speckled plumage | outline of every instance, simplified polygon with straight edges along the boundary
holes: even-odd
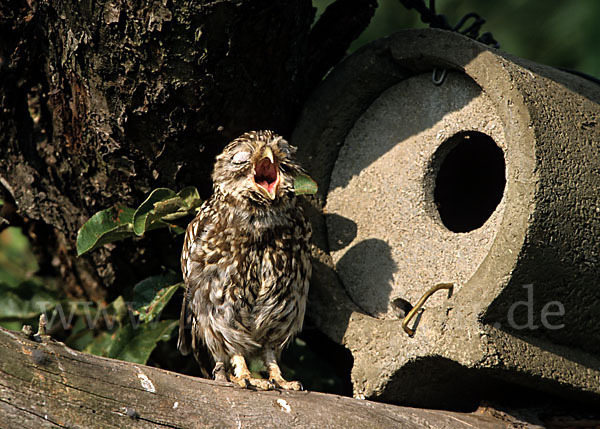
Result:
[[[302,327],[311,272],[309,245],[311,230],[297,201],[293,186],[294,177],[303,171],[294,159],[295,148],[270,131],[248,132],[229,144],[217,158],[213,174],[214,193],[187,228],[181,259],[182,270],[186,287],[180,322],[178,347],[184,355],[193,350],[198,361],[202,347],[207,347],[215,361],[214,377],[223,380],[228,369],[233,373],[229,378],[243,386],[251,385],[265,389],[275,387],[298,389],[302,386],[297,382],[287,382],[282,377],[276,362],[282,350]],[[254,355],[262,356],[269,371],[269,380],[259,380],[251,378],[244,359]]]

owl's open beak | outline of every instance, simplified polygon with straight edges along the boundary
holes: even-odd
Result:
[[[280,180],[278,167],[274,159],[273,153],[270,147],[267,146],[264,150],[261,159],[255,164],[253,181],[258,191],[271,200],[275,199]]]

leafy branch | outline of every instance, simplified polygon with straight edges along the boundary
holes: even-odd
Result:
[[[142,236],[147,231],[167,227],[177,234],[185,232],[181,227],[172,222],[176,220],[195,213],[200,206],[202,201],[195,187],[186,187],[177,193],[167,188],[158,188],[152,191],[144,201],[135,209],[119,205],[105,209],[93,215],[78,231],[77,242],[77,255],[81,256],[108,243],[131,237]]]

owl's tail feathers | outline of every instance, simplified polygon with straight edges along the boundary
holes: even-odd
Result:
[[[199,363],[200,371],[203,377],[211,379],[212,378],[210,370],[214,364],[214,361],[206,348],[201,346],[198,342],[193,349],[192,324],[192,315],[188,308],[188,304],[186,299],[184,299],[180,317],[179,330],[179,334],[177,346],[182,355],[189,355],[193,350],[196,361]]]
[[[184,300],[182,307],[179,324],[179,334],[177,346],[182,355],[187,355],[192,351],[191,344],[192,339],[191,336],[191,316],[188,309],[187,300]]]

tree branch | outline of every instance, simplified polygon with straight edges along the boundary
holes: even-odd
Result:
[[[337,0],[328,7],[313,27],[309,36],[309,60],[306,73],[309,90],[317,85],[330,68],[339,62],[345,55],[351,43],[359,37],[369,24],[377,6],[377,0]]]
[[[139,364],[109,359],[77,352],[46,337],[40,343],[27,338],[23,334],[0,329],[0,420],[12,427],[54,427],[63,428],[86,427],[121,428],[138,427],[173,428],[206,427],[388,427],[419,428],[426,422],[432,427],[445,428],[497,427],[499,421],[489,416],[402,407],[313,392],[259,392],[240,389],[230,384],[191,377]]]

